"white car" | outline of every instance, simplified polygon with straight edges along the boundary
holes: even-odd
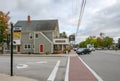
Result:
[[[90,51],[95,51],[95,48],[92,47],[88,49],[90,49]]]

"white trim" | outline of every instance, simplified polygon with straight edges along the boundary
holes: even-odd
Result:
[[[13,44],[13,51],[17,52],[17,45],[14,45]],[[15,50],[14,47],[14,46],[15,46]]]
[[[96,78],[98,81],[103,81],[101,77],[93,70],[81,59],[78,55],[79,60],[81,60],[81,61],[89,70]]]
[[[58,68],[60,64],[60,60],[58,60],[55,66],[48,79],[46,80],[49,81],[54,81],[58,70]]]
[[[54,50],[54,44],[51,44],[51,48],[52,46],[51,51],[53,54]],[[54,40],[54,32],[52,32],[52,37]]]
[[[39,44],[39,49],[39,53],[44,53],[44,44]],[[41,51],[40,48],[41,45],[43,45],[43,52],[40,52]]]
[[[65,77],[64,81],[69,81],[69,67],[70,61],[70,57],[68,56],[67,69],[66,67]]]
[[[34,44],[33,53],[35,53],[35,32],[32,33],[34,33],[33,37],[34,35],[33,40],[33,44],[34,42],[33,46]]]
[[[39,33],[45,38],[52,44],[53,44],[51,40],[50,40],[41,32]]]
[[[53,46],[55,45],[51,44],[51,53],[53,53]]]

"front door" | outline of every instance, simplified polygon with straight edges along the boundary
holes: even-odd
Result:
[[[44,46],[42,45],[40,45],[39,49],[41,54],[42,53],[44,52]]]
[[[20,46],[17,46],[17,52],[20,52]]]

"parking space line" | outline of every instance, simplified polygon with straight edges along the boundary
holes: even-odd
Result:
[[[70,57],[68,56],[67,64],[65,76],[65,80],[63,81],[69,81],[69,67],[70,61]]]
[[[58,60],[55,66],[48,79],[46,80],[49,81],[54,81],[54,80],[56,76],[56,74],[58,70],[58,68],[60,64],[60,60]]]
[[[78,57],[81,61],[89,70],[96,78],[98,81],[103,81],[101,77],[93,70],[81,59],[78,55]]]

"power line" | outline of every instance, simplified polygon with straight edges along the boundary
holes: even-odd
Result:
[[[82,20],[83,15],[86,3],[86,0],[82,0],[80,12],[78,21],[77,28],[75,36],[75,42],[76,40],[77,34],[79,30],[80,25]]]
[[[81,22],[84,11],[85,6],[86,4],[86,0],[82,0],[80,12],[78,22],[77,26],[76,35],[76,37],[81,23]]]

